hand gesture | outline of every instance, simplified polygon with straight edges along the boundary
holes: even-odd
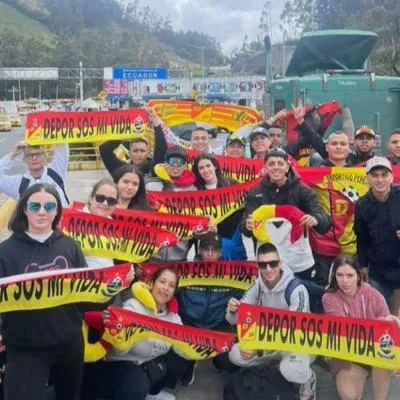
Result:
[[[238,308],[240,304],[240,301],[235,298],[230,298],[232,299],[229,299],[227,307],[227,311],[231,313],[236,313]]]
[[[150,122],[151,126],[155,127],[159,126],[162,122],[162,121],[155,111],[152,107],[144,107],[144,109],[148,115]]]
[[[316,218],[310,215],[306,214],[300,220],[301,225],[305,228],[309,229],[317,226],[318,224],[318,222]]]
[[[300,126],[304,121],[304,117],[306,113],[305,110],[305,108],[302,103],[301,99],[299,99],[296,108],[293,104],[292,107],[293,111],[296,121]]]
[[[28,146],[24,141],[19,141],[21,142],[16,143],[11,149],[9,153],[9,157],[12,159],[13,159],[19,155],[24,153]]]

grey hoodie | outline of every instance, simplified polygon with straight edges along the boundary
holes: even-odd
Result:
[[[129,349],[124,351],[113,348],[108,354],[105,361],[130,361],[140,365],[145,362],[167,353],[172,347],[169,343],[156,339],[149,339],[138,342]],[[147,308],[136,299],[129,299],[124,303],[123,308],[141,314],[149,316],[154,316],[149,308]],[[178,314],[170,312],[166,309],[164,309],[155,317],[161,320],[170,322],[182,325],[182,322]],[[177,353],[181,355],[178,349]]]
[[[244,295],[240,301],[243,303],[281,309],[287,309],[293,311],[306,312],[310,312],[309,297],[308,292],[304,285],[297,286],[293,291],[290,298],[290,305],[288,305],[285,299],[285,291],[290,282],[294,279],[294,274],[288,267],[284,267],[282,276],[274,288],[270,289],[266,286],[260,274],[254,284]],[[237,323],[237,313],[226,312],[226,320],[233,325]]]

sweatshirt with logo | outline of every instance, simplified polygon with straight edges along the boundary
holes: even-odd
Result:
[[[26,273],[87,267],[83,254],[78,244],[71,238],[58,231],[54,231],[44,242],[38,241],[24,233],[15,233],[9,238],[0,244],[0,278],[7,277]],[[82,324],[82,313],[77,305],[72,304],[47,309],[37,310],[8,312],[2,314],[2,334],[6,345],[15,348],[31,349],[50,348],[56,346],[78,334],[81,330]],[[43,301],[47,301],[44,295]],[[46,291],[42,291],[45,296]]]

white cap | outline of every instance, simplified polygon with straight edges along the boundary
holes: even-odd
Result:
[[[385,168],[392,172],[392,167],[390,162],[387,158],[383,157],[375,156],[373,157],[367,161],[366,166],[366,173],[368,174],[372,169],[380,167]]]

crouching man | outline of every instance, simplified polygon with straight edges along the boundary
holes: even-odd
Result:
[[[291,270],[283,265],[277,249],[273,244],[267,243],[260,246],[257,251],[257,261],[260,272],[255,284],[246,292],[240,302],[234,298],[230,299],[227,306],[226,319],[232,325],[237,323],[237,310],[241,302],[249,304],[301,312],[309,312],[309,298],[307,290],[303,284],[297,285],[289,295],[285,293],[289,284],[293,280],[294,276]],[[311,355],[271,351],[241,350],[239,344],[235,344],[229,354],[229,358],[232,363],[240,367],[247,367],[261,365],[279,366],[280,372],[285,379],[292,383],[300,384],[299,395],[299,400],[316,400],[316,376],[310,365],[313,360]],[[290,300],[289,305],[286,300],[288,296]]]

